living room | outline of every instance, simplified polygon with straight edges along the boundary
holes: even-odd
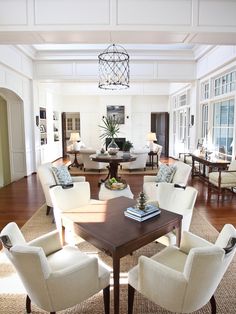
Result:
[[[63,158],[62,135],[62,112],[79,113],[80,121],[80,136],[85,145],[96,150],[101,150],[104,144],[100,137],[101,131],[100,126],[109,106],[124,106],[124,124],[120,124],[120,136],[132,142],[135,148],[142,148],[147,145],[147,134],[152,130],[151,114],[160,113],[168,113],[169,130],[168,156],[162,155],[161,162],[172,164],[179,158],[179,153],[194,151],[201,140],[210,153],[217,151],[223,146],[228,159],[234,159],[236,147],[235,140],[236,48],[235,2],[231,0],[193,1],[161,1],[141,0],[137,2],[117,0],[86,1],[61,1],[57,4],[53,1],[0,1],[0,148],[1,228],[9,221],[18,221],[21,227],[45,202],[43,193],[35,174],[42,163],[49,162],[56,164],[67,163]],[[103,90],[98,87],[98,56],[112,43],[118,44],[125,48],[130,57],[130,77],[129,88],[122,90]],[[207,203],[207,185],[197,178],[190,179],[189,184],[199,190],[196,206],[201,214],[219,231],[225,223],[232,223],[235,227],[235,200],[227,198],[220,204],[214,195]],[[143,174],[131,174],[125,176],[136,198],[143,187]],[[97,182],[104,176],[96,173],[86,176],[91,185],[92,198],[98,196]],[[227,308],[227,313],[234,313],[236,303],[232,302]],[[46,123],[40,113],[41,109],[46,111]],[[218,119],[220,116],[227,117],[227,121]],[[11,203],[11,213],[7,208]]]

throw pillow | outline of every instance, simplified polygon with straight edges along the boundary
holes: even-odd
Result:
[[[57,184],[64,185],[69,185],[73,182],[70,174],[66,166],[64,165],[63,165],[56,167],[52,167],[53,172],[55,176],[56,182]]]
[[[159,182],[171,182],[173,177],[176,170],[176,167],[173,165],[169,166],[164,164],[161,164],[158,171],[156,181]]]

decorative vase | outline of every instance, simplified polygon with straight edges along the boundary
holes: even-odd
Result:
[[[113,137],[110,143],[107,147],[107,152],[108,150],[109,155],[116,155],[119,150],[119,148],[114,139]]]

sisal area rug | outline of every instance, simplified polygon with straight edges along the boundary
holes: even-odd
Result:
[[[132,175],[133,174],[152,175],[156,175],[157,173],[157,167],[155,167],[152,169],[151,167],[147,167],[146,170],[142,169],[135,169],[130,171],[125,169],[118,169],[118,173],[121,175],[128,174]],[[104,174],[104,175],[108,174],[108,170],[106,169],[101,169],[100,172],[97,170],[89,169],[85,171],[82,169],[74,167],[71,167],[69,171],[71,175],[76,176],[76,175],[93,174]]]
[[[6,259],[4,254],[0,252],[0,314],[20,314],[25,313],[25,293],[20,281],[13,268]],[[217,305],[217,314],[236,314],[236,258],[235,258],[228,269],[215,294]],[[163,248],[160,244],[152,243],[134,252],[132,256],[127,256],[121,259],[121,271],[120,310],[120,314],[127,314],[127,271],[133,266],[137,264],[138,258],[141,255],[151,256]],[[22,230],[27,240],[30,240],[38,236],[48,232],[54,230],[55,226],[52,222],[52,218],[45,215],[45,206],[42,206],[23,227]],[[103,302],[102,293],[99,293],[81,304],[69,309],[57,313],[66,314],[100,314],[104,313],[103,308]],[[218,233],[195,209],[191,225],[191,231],[208,240],[214,243]],[[169,314],[171,313],[161,308],[148,300],[136,292],[134,304],[134,314]],[[111,258],[107,256],[91,245],[80,238],[77,243],[80,249],[89,254],[96,255],[105,263],[111,268],[112,262]],[[200,310],[194,314],[206,314],[210,313],[210,307],[208,304]],[[43,314],[45,312],[32,305],[32,314]],[[113,292],[111,283],[111,314],[113,313]]]

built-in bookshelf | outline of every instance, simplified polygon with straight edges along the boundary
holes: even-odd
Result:
[[[53,128],[54,142],[56,142],[60,140],[59,133],[59,113],[57,111],[53,111]]]
[[[47,144],[47,123],[46,108],[40,107],[40,137],[41,145],[43,145]]]

